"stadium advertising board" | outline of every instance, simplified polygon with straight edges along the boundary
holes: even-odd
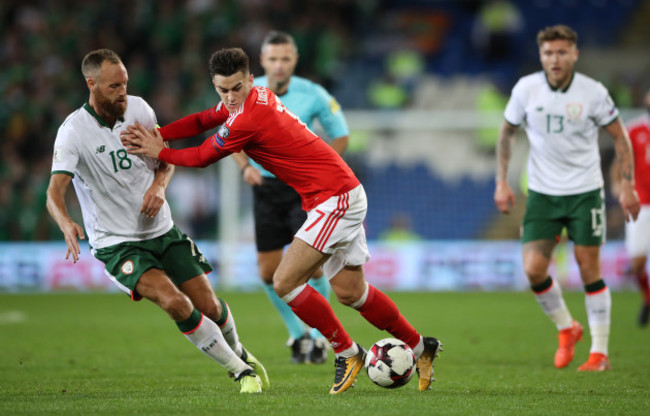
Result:
[[[372,256],[365,268],[367,280],[377,287],[388,290],[409,291],[527,290],[528,286],[522,268],[519,241],[492,242],[480,241],[429,241],[409,243],[390,243],[368,242]],[[65,259],[65,243],[0,243],[0,292],[10,292],[87,291],[91,290],[110,291],[117,290],[104,274],[103,265],[90,254],[87,244],[82,243],[82,253],[77,264]],[[216,270],[208,275],[213,285],[240,290],[256,290],[260,288],[260,281],[257,275],[255,248],[253,244],[239,244],[236,250],[228,250],[229,255],[228,279],[219,275],[224,269],[219,261],[219,244],[200,240],[198,245]],[[602,249],[602,273],[611,289],[621,289],[632,285],[632,281],[625,276],[627,261],[622,242],[608,242]],[[578,268],[571,254],[572,247],[566,243],[558,247],[550,273],[558,278],[566,289],[582,289]]]

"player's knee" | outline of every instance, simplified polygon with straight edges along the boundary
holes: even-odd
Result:
[[[286,282],[286,280],[276,275],[275,275],[273,279],[272,280],[273,288],[277,295],[282,298],[284,296],[293,290],[294,288]]]
[[[531,261],[525,261],[523,265],[524,271],[529,280],[531,284],[537,284],[542,282],[548,275],[548,270],[544,267]]]
[[[219,304],[214,302],[206,302],[199,305],[195,305],[196,309],[197,309],[204,315],[208,317],[214,321],[218,320],[221,315],[221,308]]]
[[[273,281],[273,277],[275,270],[267,267],[264,267],[260,266],[259,269],[259,274],[261,279],[267,284],[271,284]]]
[[[185,319],[191,314],[193,307],[190,301],[180,292],[176,292],[161,296],[158,303],[160,307],[168,313],[172,319],[177,321]]]
[[[338,287],[334,289],[337,299],[340,303],[347,306],[351,306],[356,302],[363,296],[364,292],[363,290],[358,290],[358,288],[347,286],[349,287]]]

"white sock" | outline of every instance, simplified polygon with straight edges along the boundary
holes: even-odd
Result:
[[[420,340],[416,346],[412,349],[414,354],[417,360],[421,356],[424,350],[423,336],[420,336]]]
[[[235,374],[236,378],[243,371],[251,368],[237,356],[227,343],[217,324],[208,318],[202,315],[201,322],[197,328],[190,333],[184,334],[186,338],[205,354],[214,360],[229,371]]]
[[[610,329],[611,303],[611,293],[608,287],[605,287],[604,290],[591,294],[586,292],[585,303],[592,342],[590,353],[596,352],[608,355],[608,345]]]
[[[234,318],[228,305],[224,302],[222,302],[222,307],[225,306],[227,313],[227,318],[225,323],[220,326],[220,329],[222,333],[224,338],[233,351],[240,357],[242,354],[242,346],[239,340]]]
[[[571,327],[573,323],[573,319],[564,301],[560,285],[552,278],[552,285],[547,289],[541,293],[533,292],[534,296],[546,315],[549,317],[556,326],[558,330],[566,329]]]
[[[353,343],[351,347],[342,351],[341,352],[336,354],[337,358],[338,356],[346,358],[352,357],[360,352],[356,343]]]

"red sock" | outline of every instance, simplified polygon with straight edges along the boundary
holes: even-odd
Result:
[[[363,305],[358,309],[362,316],[369,322],[378,328],[387,331],[396,338],[401,340],[414,349],[420,341],[420,335],[401,314],[393,301],[385,294],[371,285],[370,284],[367,298]]]
[[[338,353],[353,346],[353,341],[343,327],[338,319],[335,315],[330,305],[324,297],[309,285],[306,285],[304,290],[288,304],[297,316],[304,322],[311,327],[316,328],[325,336],[330,343],[335,353]]]
[[[648,274],[646,270],[644,270],[641,275],[637,275],[637,282],[640,288],[646,304],[650,304],[650,288],[648,280]]]

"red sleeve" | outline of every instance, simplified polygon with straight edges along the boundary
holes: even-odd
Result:
[[[203,111],[186,116],[159,129],[162,136],[166,141],[191,137],[216,127],[223,123],[226,120],[218,116],[217,107],[213,107]]]
[[[158,158],[161,161],[178,166],[195,167],[205,167],[231,154],[232,152],[221,149],[214,145],[214,135],[203,142],[201,146],[195,147],[190,147],[182,149],[177,149],[165,148],[159,153]]]

